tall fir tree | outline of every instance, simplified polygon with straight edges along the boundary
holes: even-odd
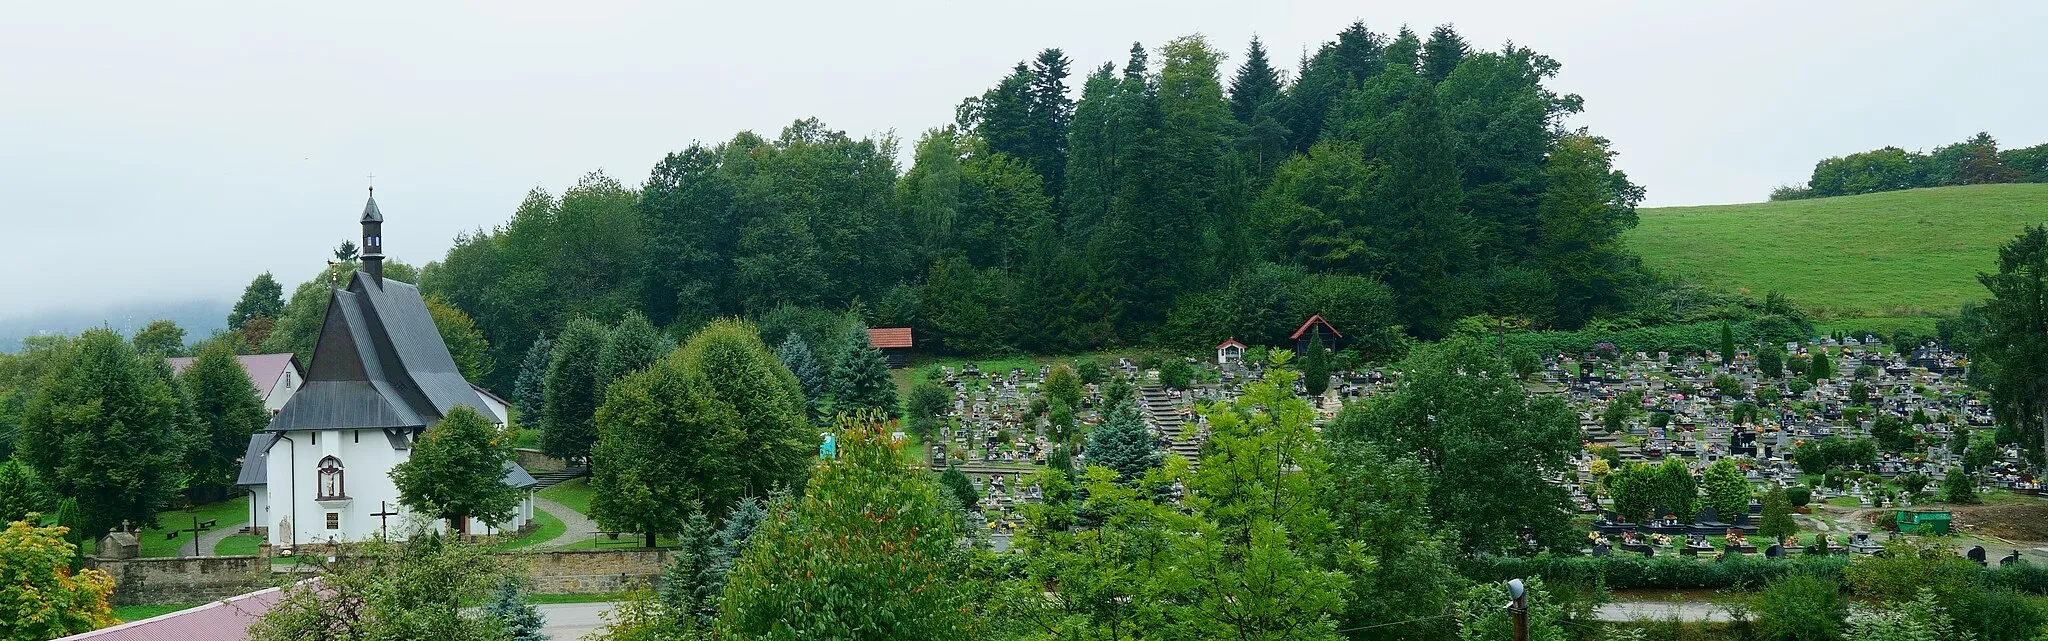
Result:
[[[1064,174],[1067,162],[1068,131],[1074,116],[1074,101],[1068,94],[1066,80],[1070,75],[1070,61],[1060,49],[1050,47],[1040,52],[1032,63],[1029,89],[1031,100],[1029,137],[1032,146],[1027,165],[1042,179],[1041,190],[1058,206],[1065,184]]]
[[[539,426],[543,415],[545,382],[553,343],[549,338],[542,337],[534,340],[523,359],[513,389],[513,404],[517,422],[530,426]]]
[[[1229,86],[1229,96],[1232,114],[1242,125],[1251,126],[1260,109],[1279,96],[1282,86],[1282,79],[1278,70],[1272,67],[1263,43],[1256,36],[1250,41],[1245,60],[1239,67]]]
[[[1469,278],[1461,278],[1474,262],[1469,218],[1461,208],[1460,178],[1448,145],[1447,134],[1432,91],[1410,91],[1389,129],[1386,151],[1387,172],[1383,197],[1388,219],[1385,251],[1391,260],[1383,276],[1395,294],[1397,307],[1416,334],[1425,337],[1444,337],[1451,323],[1471,312],[1478,292]]]
[[[541,445],[551,455],[564,458],[584,458],[589,456],[596,436],[592,418],[604,395],[598,375],[599,356],[609,338],[609,329],[594,320],[579,318],[571,321],[557,336],[550,352],[550,364],[544,380]]]
[[[1441,82],[1449,76],[1470,52],[1469,46],[1449,23],[1434,28],[1422,48],[1423,54],[1421,71],[1423,76],[1433,82]]]
[[[779,362],[795,376],[805,399],[809,415],[814,421],[820,417],[823,404],[830,395],[830,379],[808,345],[798,333],[790,332],[777,348],[776,356]]]

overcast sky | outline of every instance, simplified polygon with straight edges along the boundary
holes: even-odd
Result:
[[[255,273],[272,270],[288,289],[317,272],[332,245],[353,236],[368,174],[375,172],[391,255],[416,265],[440,257],[458,231],[500,224],[530,187],[558,190],[597,168],[636,185],[661,155],[697,140],[718,142],[745,128],[769,136],[794,119],[810,116],[857,135],[895,133],[907,143],[1038,49],[1060,46],[1075,62],[1076,77],[1104,61],[1121,60],[1134,39],[1154,47],[1175,36],[1201,32],[1238,63],[1246,41],[1256,33],[1286,66],[1357,18],[1379,33],[1450,22],[1477,47],[1495,49],[1509,40],[1555,57],[1564,65],[1552,87],[1584,96],[1587,110],[1572,123],[1613,139],[1620,166],[1647,189],[1650,206],[1759,201],[1773,185],[1803,180],[1817,158],[1887,145],[1926,149],[1987,129],[2008,146],[2048,142],[2048,70],[2038,40],[2048,3],[1810,2],[1677,3],[1453,2],[895,2],[572,2],[140,3],[0,2],[0,306],[0,316],[155,300],[232,299]]]

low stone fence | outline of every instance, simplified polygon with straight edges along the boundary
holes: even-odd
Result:
[[[519,448],[515,450],[517,463],[524,469],[533,474],[539,474],[562,471],[567,469],[567,462],[561,458],[552,457],[537,449]]]
[[[269,556],[222,556],[115,559],[88,558],[86,566],[104,570],[116,580],[113,605],[163,605],[204,603],[279,585],[288,578],[287,565],[274,572]],[[530,576],[534,592],[544,594],[583,594],[616,592],[654,586],[670,553],[661,547],[594,550],[513,552],[502,554]]]
[[[527,570],[534,592],[544,594],[580,594],[618,592],[652,586],[660,575],[670,553],[664,548],[628,548],[623,549],[561,551],[545,551],[509,554]]]
[[[110,601],[115,605],[161,605],[205,603],[275,586],[269,558],[256,556],[221,556],[211,557],[137,558],[116,560],[89,558],[86,566],[106,571],[115,581],[115,590]]]

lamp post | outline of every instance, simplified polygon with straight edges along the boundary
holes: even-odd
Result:
[[[1511,601],[1505,606],[1510,614],[1514,641],[1528,641],[1529,637],[1525,588],[1521,579],[1514,579],[1507,582],[1507,587]]]

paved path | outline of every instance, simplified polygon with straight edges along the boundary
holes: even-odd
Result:
[[[542,604],[536,606],[545,619],[542,631],[555,641],[575,641],[585,635],[595,631],[604,625],[600,615],[610,609],[614,604],[606,603]]]
[[[201,534],[199,540],[199,556],[214,556],[217,545],[226,538],[240,533],[240,530],[247,524],[237,524],[232,526],[218,528]],[[189,551],[189,547],[184,550]]]
[[[536,543],[533,547],[557,547],[567,545],[594,538],[594,534],[598,529],[596,524],[584,515],[557,502],[536,496],[533,498],[535,507],[549,514],[562,522],[565,527],[564,533],[549,541]]]
[[[1596,609],[1595,616],[1598,620],[1610,622],[1628,622],[1638,620],[1662,620],[1675,617],[1685,622],[1725,622],[1730,620],[1729,615],[1717,604],[1700,602],[1624,601],[1603,605]]]

